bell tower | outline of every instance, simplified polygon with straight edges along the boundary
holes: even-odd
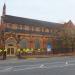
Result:
[[[6,4],[4,3],[2,12],[1,21],[1,26],[3,23],[3,18],[6,14]]]
[[[7,15],[6,14],[6,4],[4,3],[2,15],[3,16]]]

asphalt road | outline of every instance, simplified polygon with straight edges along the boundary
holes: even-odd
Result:
[[[19,60],[14,60],[17,62],[13,63],[9,63],[9,60],[8,63],[0,63],[0,75],[75,75],[75,57],[56,57],[54,58],[48,58],[42,59],[28,60],[24,60],[26,61],[21,60],[19,61],[24,61],[19,63],[17,61]]]

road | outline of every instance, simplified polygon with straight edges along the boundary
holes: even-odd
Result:
[[[19,61],[24,61],[19,63],[18,63],[16,59],[16,62],[12,63],[7,62],[9,63],[0,63],[0,75],[75,75],[75,57],[56,57],[54,58],[49,58],[41,59],[43,58],[31,60],[24,60],[26,61],[21,60]]]

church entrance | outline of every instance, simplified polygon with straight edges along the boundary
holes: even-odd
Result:
[[[7,56],[15,56],[16,50],[16,43],[17,43],[15,39],[11,37],[12,38],[8,38],[5,43],[5,49],[7,49]]]
[[[7,48],[7,55],[10,56],[14,56],[15,55],[14,48]]]

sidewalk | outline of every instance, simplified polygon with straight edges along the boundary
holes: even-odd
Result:
[[[27,56],[23,59],[19,59],[16,57],[12,58],[14,57],[7,57],[7,59],[5,60],[0,60],[0,65],[3,64],[8,64],[13,63],[11,64],[16,63],[18,63],[16,64],[28,61],[31,61],[39,59],[48,59],[52,58],[50,59],[55,58],[61,58],[66,56],[64,55],[58,54],[60,55],[45,55],[37,56],[39,55],[35,56]],[[68,56],[71,57],[75,57],[75,56]]]
[[[17,64],[25,62],[30,61],[36,60],[38,58],[29,58],[23,59],[19,59],[16,57],[12,58],[14,57],[7,57],[7,59],[5,60],[0,60],[0,65],[3,64],[12,64],[16,63]]]

